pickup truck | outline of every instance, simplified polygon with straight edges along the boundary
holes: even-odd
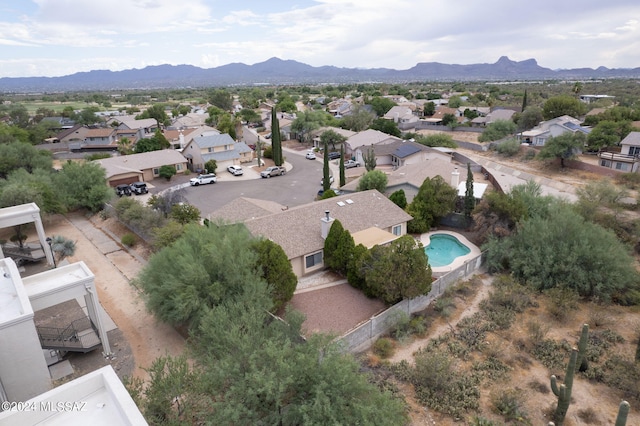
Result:
[[[280,176],[286,174],[286,169],[283,167],[275,166],[271,166],[266,169],[260,173],[261,177],[264,178],[269,178],[273,176]]]

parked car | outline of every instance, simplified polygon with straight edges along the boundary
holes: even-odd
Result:
[[[199,176],[190,179],[190,185],[193,186],[198,186],[202,184],[211,184],[216,183],[217,179],[216,175],[212,173],[208,173],[210,174],[200,174]]]
[[[314,160],[316,159],[316,155],[315,152],[311,151],[308,151],[306,154],[305,158],[307,159]]]
[[[243,170],[241,166],[231,165],[227,167],[227,170],[228,172],[235,176],[238,176],[243,175]]]
[[[335,151],[333,152],[329,152],[328,155],[329,160],[333,160],[341,158],[340,157],[340,152],[335,152]]]
[[[138,195],[147,194],[148,190],[147,186],[145,182],[142,182],[138,181],[140,182],[135,182],[131,184],[130,185],[130,191],[134,194]]]
[[[129,184],[121,184],[116,186],[115,191],[116,189],[116,193],[119,197],[126,196],[131,196],[131,190]]]
[[[283,167],[275,166],[271,166],[264,170],[260,174],[262,178],[269,178],[273,176],[280,176],[286,174],[286,169]]]
[[[341,195],[342,195],[342,191],[338,189],[334,189],[332,188],[328,190],[334,192],[336,196]],[[317,195],[320,197],[322,197],[324,193],[324,189],[323,191],[322,189],[318,191]]]
[[[329,182],[330,184],[334,182],[334,177],[332,176],[329,177]],[[321,181],[321,185],[324,185],[324,177]]]
[[[355,167],[359,167],[360,165],[357,161],[353,160],[349,160],[344,163],[345,170],[346,169]]]

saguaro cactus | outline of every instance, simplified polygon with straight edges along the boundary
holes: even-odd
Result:
[[[589,324],[583,324],[580,339],[578,345],[578,356],[576,364],[578,371],[583,372],[588,369],[588,361],[586,355],[586,350],[588,342],[589,328]]]
[[[626,401],[622,401],[619,407],[619,411],[616,419],[615,426],[625,426],[626,424],[627,418],[630,408],[630,404]]]
[[[558,398],[557,406],[554,415],[554,421],[557,426],[562,426],[571,401],[571,396],[574,374],[576,367],[578,352],[578,348],[573,348],[569,362],[566,371],[563,384],[558,387],[556,375],[551,375],[551,388],[553,392]]]

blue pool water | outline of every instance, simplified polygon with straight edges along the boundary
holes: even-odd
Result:
[[[441,267],[451,264],[456,258],[470,253],[470,249],[453,236],[445,234],[434,234],[430,236],[430,244],[424,248],[425,252],[428,257],[428,263],[433,267]]]

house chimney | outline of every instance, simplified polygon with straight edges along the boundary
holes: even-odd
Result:
[[[328,235],[330,229],[334,221],[334,218],[331,218],[328,210],[326,210],[325,213],[325,217],[321,218],[321,235],[323,239],[326,239]]]
[[[451,186],[456,189],[457,189],[459,184],[459,177],[460,173],[458,171],[457,166],[452,173],[451,180]]]

